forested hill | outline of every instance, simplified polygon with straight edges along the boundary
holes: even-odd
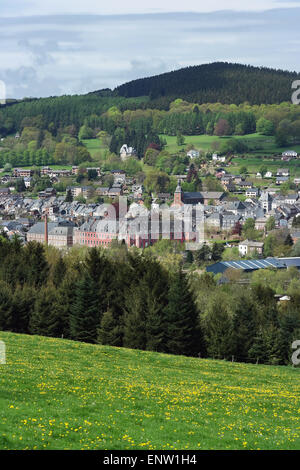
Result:
[[[291,85],[294,80],[300,77],[298,73],[245,65],[219,62],[203,65],[193,66],[151,77],[131,81],[116,88],[114,92],[121,96],[128,97],[148,96],[157,104],[167,103],[177,98],[181,98],[191,102],[204,103],[218,102],[228,104],[232,103],[239,104],[246,101],[252,104],[274,104],[291,100]]]
[[[127,110],[148,109],[169,110],[170,103],[180,98],[191,103],[205,104],[206,103],[239,104],[247,102],[251,105],[278,104],[285,102],[291,103],[292,90],[291,86],[293,81],[300,78],[299,73],[221,62],[185,68],[177,71],[148,78],[135,80],[122,85],[113,90],[107,89],[95,91],[84,95],[60,96],[45,98],[29,98],[22,100],[9,100],[6,105],[0,107],[0,136],[4,137],[26,127],[35,127],[48,130],[55,136],[59,129],[70,125],[75,126],[77,133],[82,125],[86,122],[89,127],[102,129],[112,135],[116,129],[120,125],[121,113]]]

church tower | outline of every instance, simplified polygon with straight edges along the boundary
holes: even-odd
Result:
[[[183,193],[180,180],[178,180],[178,184],[174,194],[174,201],[173,205],[183,205]]]

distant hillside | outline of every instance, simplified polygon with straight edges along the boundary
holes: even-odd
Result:
[[[151,108],[162,110],[169,110],[170,103],[176,99],[181,98],[192,103],[211,103],[238,104],[248,102],[252,105],[269,104],[279,104],[285,101],[291,103],[292,90],[291,86],[293,81],[300,78],[300,74],[292,72],[234,64],[220,62],[186,68],[176,71],[152,77],[135,80],[124,84],[113,90],[107,89],[99,90],[83,95],[55,96],[46,98],[25,98],[21,100],[9,100],[6,105],[0,106],[0,135],[5,136],[21,130],[26,125],[36,126],[36,120],[40,128],[50,130],[55,136],[59,129],[72,124],[79,130],[85,119],[95,115],[100,116],[111,108],[115,106],[121,111]],[[113,122],[91,119],[89,125],[93,128],[97,127],[105,130],[112,135],[116,127]]]
[[[150,449],[183,450],[210,449],[299,449],[300,430],[299,425],[299,368],[242,364],[166,355],[158,353],[93,345],[57,339],[0,332],[0,340],[5,341],[7,352],[7,365],[0,365],[1,382],[0,397],[0,449]]]
[[[168,102],[176,98],[181,98],[191,102],[204,103],[210,102],[233,103],[237,104],[247,101],[251,104],[274,104],[291,100],[291,85],[293,80],[297,79],[300,75],[293,72],[221,62],[189,67],[155,76],[136,80],[123,84],[115,89],[115,93],[121,96],[128,97],[148,96],[153,100],[159,103],[164,101]]]

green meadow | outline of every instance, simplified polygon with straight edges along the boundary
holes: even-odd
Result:
[[[243,140],[249,148],[249,151],[245,155],[258,156],[270,156],[274,154],[280,154],[288,148],[278,147],[276,144],[274,136],[263,136],[257,133],[240,136],[226,136],[222,137],[206,135],[201,135],[185,136],[185,146],[177,146],[177,136],[160,136],[165,138],[167,142],[166,149],[171,153],[175,153],[184,148],[191,143],[196,149],[206,151],[213,151],[213,144],[217,143],[221,144],[225,139],[236,139]],[[291,145],[290,148],[300,153],[300,145]]]
[[[232,161],[232,165],[230,168],[230,173],[239,174],[242,167],[246,167],[248,172],[253,175],[254,175],[259,171],[261,166],[266,166],[267,170],[272,172],[274,178],[276,175],[277,169],[282,168],[286,168],[290,170],[291,177],[300,176],[300,160],[292,160],[288,162],[279,160],[266,159],[262,157],[248,156],[243,157],[235,157]]]
[[[90,153],[93,159],[101,154],[101,157],[104,156],[104,151],[108,149],[107,145],[104,145],[101,140],[102,139],[96,138],[98,139],[84,139],[81,141]]]
[[[0,449],[106,449],[110,450],[143,449],[190,449],[300,449],[299,369],[290,367],[252,365],[167,355],[155,353],[85,344],[65,340],[22,335],[0,332],[0,339],[7,344],[7,363],[0,366]]]

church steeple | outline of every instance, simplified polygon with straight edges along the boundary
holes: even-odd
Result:
[[[182,205],[183,203],[183,193],[181,185],[181,181],[179,180],[178,179],[178,184],[175,191],[174,196],[174,205]]]

